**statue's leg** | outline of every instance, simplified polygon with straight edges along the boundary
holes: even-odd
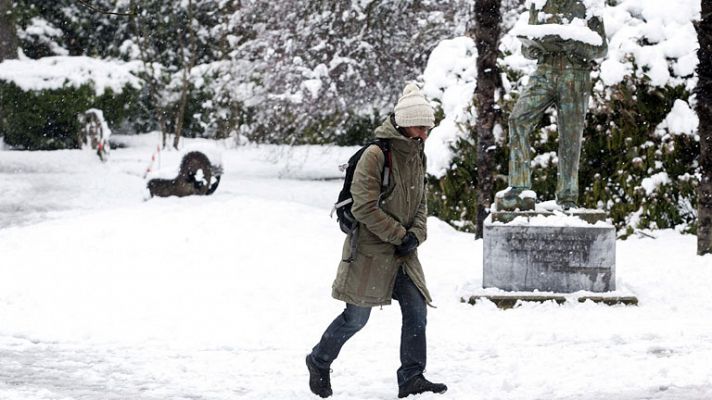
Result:
[[[548,107],[554,103],[555,95],[555,80],[548,69],[540,67],[530,78],[528,85],[526,86],[514,107],[509,119],[509,149],[510,153],[508,183],[510,187],[527,189],[531,188],[531,162],[530,147],[528,137]]]
[[[587,112],[591,87],[590,71],[586,69],[569,69],[562,72],[559,84],[559,98],[557,104],[559,139],[557,193],[557,203],[568,207],[578,205],[578,174],[583,130],[585,126],[585,117]]]

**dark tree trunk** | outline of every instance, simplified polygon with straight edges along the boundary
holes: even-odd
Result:
[[[18,55],[18,44],[13,11],[12,0],[0,0],[0,62],[9,59],[16,59]]]
[[[477,228],[476,237],[481,238],[483,234],[483,223],[486,218],[493,199],[495,170],[494,151],[495,142],[493,129],[496,122],[495,93],[499,80],[499,72],[497,66],[497,61],[501,19],[501,0],[476,0],[474,7],[474,26],[467,30],[474,36],[478,54],[477,65],[478,77],[475,92],[475,101],[477,112],[476,140],[477,144],[477,167],[478,171],[477,184]]]
[[[712,0],[702,0],[702,19],[696,26],[700,48],[698,52],[699,63],[697,71],[699,78],[698,85],[696,89],[697,97],[697,104],[696,109],[700,122],[699,128],[700,144],[700,159],[701,181],[698,190],[698,228],[697,232],[698,240],[697,253],[700,255],[712,253]]]
[[[177,150],[179,149],[179,142],[182,135],[183,125],[187,103],[190,86],[190,73],[196,61],[197,43],[192,23],[193,19],[192,8],[192,0],[188,0],[187,19],[186,29],[188,30],[189,50],[190,53],[187,61],[185,53],[187,48],[183,35],[178,35],[180,53],[183,64],[183,69],[181,89],[181,98],[175,121],[175,134],[173,143],[173,147]]]

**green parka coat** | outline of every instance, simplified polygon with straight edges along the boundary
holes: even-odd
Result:
[[[429,305],[432,301],[426,286],[424,274],[416,251],[404,257],[395,256],[395,246],[400,244],[407,231],[412,231],[421,244],[427,239],[427,214],[423,142],[405,137],[399,133],[389,118],[374,132],[377,138],[389,139],[393,169],[388,188],[381,194],[381,176],[385,163],[384,152],[376,145],[370,146],[363,154],[356,167],[351,188],[353,199],[352,212],[359,224],[355,257],[351,262],[351,234],[346,237],[343,247],[342,257],[333,286],[332,297],[359,306],[373,306],[390,304],[397,272],[402,265]]]

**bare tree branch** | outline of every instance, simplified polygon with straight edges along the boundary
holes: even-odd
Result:
[[[181,93],[181,100],[178,111],[176,115],[175,132],[173,147],[177,150],[182,133],[184,116],[188,97],[190,74],[197,58],[197,42],[194,29],[192,24],[193,20],[192,7],[192,0],[188,0],[187,25],[189,37],[189,58],[183,69]],[[186,63],[185,55],[185,42],[182,34],[178,36],[180,48],[181,61]]]
[[[127,13],[119,13],[106,10],[103,10],[96,7],[83,0],[76,0],[79,4],[95,12],[101,13],[101,14],[121,16],[127,16],[131,17],[136,15],[136,11],[134,8],[131,12]]]
[[[153,63],[148,60],[148,54],[147,50],[148,36],[145,31],[144,25],[140,23],[140,17],[137,12],[133,17],[136,30],[139,37],[138,44],[141,61],[147,74],[146,84],[148,88],[149,92],[154,108],[155,115],[158,121],[162,137],[162,147],[165,148],[167,139],[167,128],[165,120],[165,111],[160,105],[160,100],[157,85],[155,81],[155,76],[156,72]],[[132,0],[131,5],[132,9],[137,10]]]

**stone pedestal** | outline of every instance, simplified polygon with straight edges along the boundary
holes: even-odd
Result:
[[[548,226],[540,220],[536,224],[492,222],[490,218],[484,225],[484,254],[483,287],[488,288],[497,288],[508,291],[535,291],[562,293],[569,293],[579,291],[606,292],[615,291],[615,257],[616,235],[614,227],[606,224],[587,224],[582,221],[571,226]],[[561,223],[560,219],[555,222]]]

